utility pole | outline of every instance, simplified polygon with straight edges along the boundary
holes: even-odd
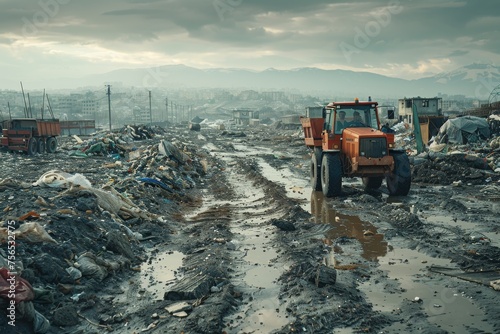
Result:
[[[28,101],[29,111],[29,117],[32,118],[33,118],[32,108],[31,107],[30,96],[28,92],[27,94]]]
[[[172,100],[170,103],[171,115],[172,123],[174,123],[174,105]]]
[[[423,152],[424,151],[421,131],[419,118],[415,103],[413,101],[412,106],[413,119],[414,127],[414,133],[416,141],[417,147],[417,153],[419,154]]]
[[[45,99],[45,90],[44,88],[43,97],[42,103],[41,114],[41,118],[44,119],[44,111],[45,103],[44,105]]]
[[[151,91],[149,91],[149,105],[150,121],[150,126],[152,126],[152,114],[151,99]]]
[[[24,113],[25,117],[27,118],[29,117],[28,113],[28,109],[26,99],[24,92],[24,88],[23,87],[22,82],[20,82],[23,96],[25,106]]]
[[[55,119],[53,111],[51,106],[50,101],[48,94],[46,96],[48,104],[48,109],[51,115],[52,119]]]
[[[8,102],[8,106],[9,116],[10,120],[12,120],[11,110],[10,106],[10,102]]]
[[[108,105],[109,124],[109,130],[111,133],[112,129],[111,110],[111,100],[110,98],[111,94],[110,90],[110,86],[108,83],[107,87]]]
[[[164,100],[166,100],[166,105],[164,106],[166,106],[165,121],[168,122],[168,97]]]

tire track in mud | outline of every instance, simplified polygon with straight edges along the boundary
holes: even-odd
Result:
[[[340,277],[339,284],[317,287],[311,274],[321,267],[322,259],[329,255],[328,247],[323,244],[326,234],[331,227],[327,224],[311,223],[314,219],[303,209],[311,204],[305,189],[297,192],[295,188],[290,191],[290,184],[307,184],[307,178],[298,178],[288,174],[291,164],[287,162],[278,162],[276,168],[276,159],[268,156],[272,151],[265,147],[246,147],[242,145],[234,145],[237,151],[220,153],[220,158],[235,168],[226,170],[226,176],[231,177],[231,171],[238,177],[244,176],[258,185],[263,192],[267,194],[268,202],[272,200],[282,209],[273,215],[259,218],[269,221],[274,219],[295,225],[297,229],[292,232],[277,231],[275,243],[279,244],[280,258],[283,268],[279,281],[280,285],[258,292],[274,294],[274,301],[280,301],[281,305],[276,311],[264,307],[265,312],[255,313],[255,309],[259,308],[259,301],[252,298],[243,301],[241,306],[232,316],[225,318],[231,325],[229,333],[283,333],[298,332],[331,333],[334,328],[354,327],[364,331],[382,327],[390,321],[386,318],[372,311],[353,282],[357,281],[356,273],[347,272]],[[259,316],[263,318],[265,313],[275,317],[286,313],[281,329],[275,321],[275,326],[265,328],[266,323],[257,323]],[[241,178],[231,182],[233,186],[241,187]],[[248,157],[253,155],[255,158],[251,164]],[[214,145],[211,152],[219,152]],[[242,188],[253,189],[244,184]],[[288,183],[283,178],[289,178]],[[242,225],[235,227],[241,229]]]
[[[374,311],[357,288],[357,281],[364,275],[364,271],[342,273],[338,284],[318,287],[314,275],[330,254],[331,248],[325,244],[327,232],[332,228],[329,224],[318,224],[313,222],[313,217],[303,209],[304,205],[309,205],[309,199],[304,202],[306,195],[290,196],[289,184],[285,187],[281,178],[286,173],[279,166],[274,172],[272,166],[262,157],[262,152],[266,152],[266,148],[256,147],[249,149],[239,148],[240,152],[218,154],[217,148],[212,146],[212,152],[233,168],[225,170],[231,189],[248,189],[251,194],[257,185],[260,193],[257,202],[266,201],[259,205],[273,214],[259,219],[266,221],[268,225],[248,224],[254,217],[236,224],[232,224],[232,231],[237,231],[236,235],[243,229],[247,228],[249,233],[255,235],[254,226],[260,234],[264,228],[269,232],[269,222],[279,222],[294,225],[294,229],[286,232],[273,229],[276,241],[272,242],[279,251],[279,258],[275,261],[281,263],[281,275],[272,287],[257,290],[248,283],[249,275],[243,272],[248,268],[248,262],[238,269],[232,282],[251,297],[242,301],[239,308],[224,320],[229,324],[227,333],[284,333],[297,332],[330,333],[336,328],[361,328],[361,331],[370,331],[384,326],[392,321]],[[247,206],[245,199],[250,197],[244,191],[240,196],[236,196],[234,203],[240,201],[242,210]],[[247,157],[256,151],[261,152],[259,157],[251,158]],[[251,183],[242,183],[242,177]],[[273,305],[268,303],[270,294]],[[294,183],[300,180],[295,175]],[[241,233],[246,239],[250,236]],[[234,261],[240,265],[243,261]],[[278,306],[274,311],[273,304]],[[258,295],[252,295],[256,290]],[[274,319],[272,323],[266,322]]]
[[[210,160],[211,170],[207,180],[202,182],[198,190],[200,200],[185,206],[184,214],[174,226],[172,236],[167,242],[156,245],[143,269],[142,285],[135,284],[133,289],[126,292],[123,299],[138,298],[135,306],[130,307],[127,313],[135,315],[128,328],[138,331],[150,328],[160,332],[173,333],[269,333],[285,327],[293,318],[288,315],[285,304],[280,299],[281,286],[279,279],[287,268],[281,257],[280,245],[275,240],[277,229],[270,222],[288,214],[297,202],[287,197],[284,187],[266,179],[261,173],[260,161],[246,155],[230,154],[213,146]],[[165,308],[183,301],[191,306],[181,321],[175,316],[165,314]],[[176,271],[174,282],[167,281],[161,272],[164,266],[169,266]],[[172,257],[182,257],[182,267],[172,268]],[[186,293],[186,282],[198,288],[194,291]],[[165,295],[165,300],[157,298]],[[152,319],[153,313],[158,316]]]
[[[220,211],[224,210],[232,236],[231,245],[232,253],[230,265],[232,269],[230,283],[242,296],[241,303],[233,312],[224,319],[227,333],[268,333],[281,328],[291,320],[286,317],[286,306],[279,301],[280,287],[278,280],[285,269],[285,264],[277,260],[280,250],[274,239],[276,228],[270,224],[271,220],[281,218],[290,208],[290,200],[286,195],[284,188],[264,178],[261,174],[259,165],[253,160],[228,154],[220,157],[216,152],[215,157],[222,160],[225,166],[224,175],[226,184],[231,195],[221,201],[216,193],[205,193],[203,206],[185,219],[190,222],[202,220],[208,217],[215,217],[220,216]],[[217,149],[212,148],[212,153]]]

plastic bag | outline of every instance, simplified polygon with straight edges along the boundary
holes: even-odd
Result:
[[[22,278],[16,275],[12,275],[7,268],[0,268],[0,297],[6,299],[14,299],[16,304],[23,301],[30,301],[34,299],[34,292],[32,287],[29,282]],[[11,289],[12,285],[14,288],[14,294]]]
[[[29,242],[35,243],[42,242],[46,242],[57,243],[46,231],[43,226],[36,222],[28,222],[30,223],[25,223],[20,226],[15,232],[16,239],[23,239]]]

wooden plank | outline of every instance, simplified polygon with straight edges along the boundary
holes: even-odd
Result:
[[[489,286],[491,281],[495,281],[500,279],[500,271],[498,270],[485,271],[471,272],[466,272],[452,268],[432,266],[429,269],[429,271],[441,274],[458,278],[464,280],[484,285]]]
[[[187,300],[198,299],[209,294],[211,287],[215,285],[215,281],[213,277],[206,275],[202,274],[192,277],[185,277],[174,286],[169,291],[164,294],[164,299],[169,300]]]

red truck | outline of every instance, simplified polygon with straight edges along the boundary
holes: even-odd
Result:
[[[61,127],[58,119],[45,119],[23,118],[17,118],[9,120],[3,122],[2,128],[1,146],[6,148],[11,151],[23,151],[30,155],[37,153],[43,154],[44,152],[53,153],[57,151],[57,138],[61,133]]]
[[[361,102],[356,99],[350,102],[332,102],[322,109],[312,108],[315,114],[312,112],[301,119],[305,140],[305,144],[313,150],[310,169],[311,183],[314,190],[318,191],[322,190],[325,197],[332,197],[341,195],[342,177],[361,177],[366,189],[378,189],[385,178],[389,194],[395,196],[406,196],[410,190],[411,182],[411,171],[409,159],[405,151],[395,147],[394,133],[381,127],[377,107],[377,102],[367,101]]]

